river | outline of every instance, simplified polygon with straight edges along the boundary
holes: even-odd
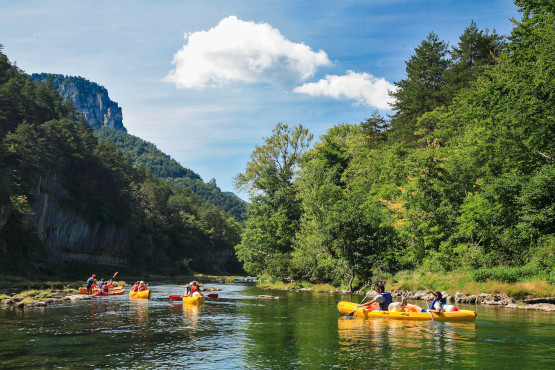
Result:
[[[202,307],[188,306],[168,299],[169,295],[182,293],[184,289],[176,284],[152,286],[153,298],[149,300],[131,300],[127,294],[21,310],[0,310],[0,368],[74,368],[78,367],[135,368],[251,369],[392,368],[555,368],[555,314],[550,312],[515,310],[483,306],[458,306],[478,311],[476,323],[409,322],[377,319],[343,318],[336,309],[337,300],[349,300],[349,295],[261,290],[247,284],[205,284],[209,286],[221,288],[218,299],[208,299]],[[278,300],[256,300],[258,294],[280,296]]]

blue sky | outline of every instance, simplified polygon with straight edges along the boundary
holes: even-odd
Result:
[[[305,125],[317,137],[338,123],[358,123],[369,117],[377,107],[383,115],[389,113],[387,91],[393,83],[405,78],[405,62],[431,31],[453,46],[473,19],[480,29],[495,29],[498,34],[508,35],[513,27],[508,18],[520,16],[511,0],[426,1],[404,0],[301,1],[231,0],[200,1],[106,0],[88,1],[0,0],[0,41],[7,56],[28,74],[44,72],[84,77],[107,88],[111,99],[122,107],[124,123],[129,133],[151,142],[185,166],[200,174],[206,182],[214,177],[222,191],[233,191],[233,177],[244,169],[256,145],[261,145],[278,122]]]

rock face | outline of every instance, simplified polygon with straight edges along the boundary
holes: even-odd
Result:
[[[63,198],[65,191],[59,184],[57,178],[53,175],[48,177],[39,176],[33,197],[37,200],[32,204],[32,212],[28,215],[27,220],[35,228],[38,238],[47,246],[47,259],[53,261],[75,261],[111,265],[123,265],[127,264],[130,251],[128,230],[109,223],[92,222],[82,215],[60,204],[59,199]]]
[[[61,97],[68,101],[71,101],[79,111],[81,111],[91,126],[98,127],[107,127],[122,131],[127,131],[123,125],[122,110],[117,103],[109,99],[108,92],[104,87],[80,77],[65,76],[57,74],[50,74],[42,73],[31,75],[31,79],[38,82],[46,82],[51,78],[55,88],[57,89]]]

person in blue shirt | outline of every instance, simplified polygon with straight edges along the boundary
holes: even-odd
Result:
[[[391,295],[389,292],[385,292],[385,287],[381,284],[377,286],[376,290],[379,294],[374,297],[374,299],[366,303],[358,305],[357,307],[364,307],[369,306],[376,302],[379,304],[381,312],[382,311],[388,311],[389,304],[391,304],[393,300]]]
[[[86,281],[87,286],[87,290],[88,294],[92,294],[92,285],[95,284],[95,280],[96,276],[95,274],[92,274],[92,276],[88,278],[87,283]]]
[[[428,312],[432,312],[437,313],[443,312],[443,306],[446,305],[446,298],[443,298],[441,292],[438,291],[433,293],[434,298],[430,304],[426,299],[427,304],[428,303],[429,303]]]

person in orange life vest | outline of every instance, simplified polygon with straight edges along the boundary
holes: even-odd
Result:
[[[133,293],[134,292],[138,292],[139,282],[140,281],[137,281],[132,288]]]
[[[87,290],[88,294],[92,294],[92,285],[94,284],[96,276],[95,274],[92,274],[90,278],[89,277],[86,283],[87,285]]]

